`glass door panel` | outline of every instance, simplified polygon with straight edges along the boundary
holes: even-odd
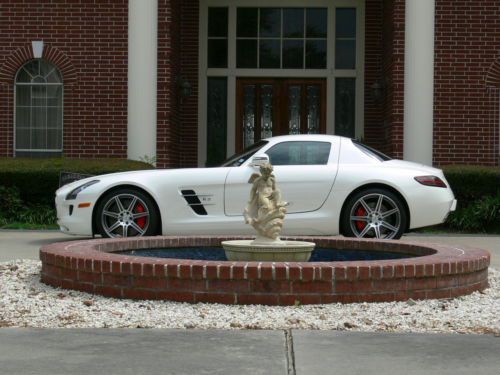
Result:
[[[325,108],[326,84],[325,79],[297,79],[239,78],[237,82],[237,105],[236,150],[240,151],[261,139],[284,134],[306,134],[325,133]]]
[[[261,131],[260,138],[267,138],[273,136],[273,99],[274,91],[272,85],[262,85],[260,91],[261,113]]]
[[[288,87],[288,134],[300,134],[301,130],[301,87],[297,85],[292,85]]]
[[[245,85],[243,91],[244,91],[243,98],[244,102],[243,104],[244,108],[243,117],[243,137],[244,141],[243,144],[244,148],[245,148],[256,142],[255,141],[255,114],[256,110],[255,105],[255,85]]]
[[[319,85],[307,85],[307,134],[316,134],[320,133],[320,129],[321,115],[320,111],[321,105],[320,101],[321,99],[321,91]]]

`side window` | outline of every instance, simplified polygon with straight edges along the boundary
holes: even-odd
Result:
[[[284,165],[327,165],[331,147],[331,143],[327,142],[305,141],[292,141],[280,143],[270,148],[266,153],[269,157],[271,164],[275,166]]]

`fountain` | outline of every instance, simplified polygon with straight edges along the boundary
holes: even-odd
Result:
[[[245,222],[253,227],[257,233],[257,237],[253,240],[241,240],[223,241],[222,244],[228,261],[308,261],[315,246],[315,243],[303,241],[284,241],[279,238],[282,229],[285,216],[287,203],[282,200],[281,192],[276,185],[275,177],[272,173],[273,169],[272,164],[266,163],[260,166],[260,174],[253,173],[248,182],[253,184],[250,193],[250,198],[244,212]]]
[[[482,290],[488,286],[488,266],[491,258],[487,251],[480,249],[401,241],[331,237],[280,238],[287,205],[282,199],[272,172],[272,166],[265,164],[260,167],[261,174],[254,174],[249,181],[252,185],[249,202],[244,212],[245,221],[258,231],[255,239],[242,236],[166,236],[75,241],[46,245],[39,250],[42,263],[41,281],[51,286],[77,290],[116,298],[155,299],[194,303],[205,302],[232,304],[256,304],[279,305],[402,301],[410,299],[451,298]]]

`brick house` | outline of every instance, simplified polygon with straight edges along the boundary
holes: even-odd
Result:
[[[115,157],[136,159],[156,156],[160,167],[182,167],[212,165],[259,139],[270,135],[294,133],[319,133],[338,134],[356,138],[394,157],[436,165],[453,164],[499,165],[500,89],[500,0],[82,0],[3,0],[0,4],[0,157],[33,157],[62,155],[73,158]]]

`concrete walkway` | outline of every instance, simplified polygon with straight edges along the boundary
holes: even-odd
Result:
[[[304,374],[371,374],[404,373],[408,375],[422,375],[426,374],[453,375],[474,373],[480,375],[497,375],[500,370],[500,338],[489,335],[363,333],[328,331],[250,331],[145,330],[141,329],[56,329],[52,330],[7,328],[0,328],[0,374],[18,375],[57,375],[104,374],[109,375],[148,374],[283,374],[287,375]],[[43,244],[78,239],[52,231],[14,231],[0,230],[0,262],[15,259],[38,259],[38,249]],[[485,248],[492,254],[492,266],[500,268],[500,236],[436,236],[410,235],[404,239]]]
[[[357,374],[396,374],[415,375],[426,374],[453,375],[466,374],[497,375],[500,367],[500,338],[484,335],[393,334],[383,333],[352,333],[329,331],[219,331],[144,330],[68,329],[50,330],[0,328],[0,373],[12,375],[73,375],[104,374],[108,375],[197,374],[259,375],[332,374],[338,375]]]

